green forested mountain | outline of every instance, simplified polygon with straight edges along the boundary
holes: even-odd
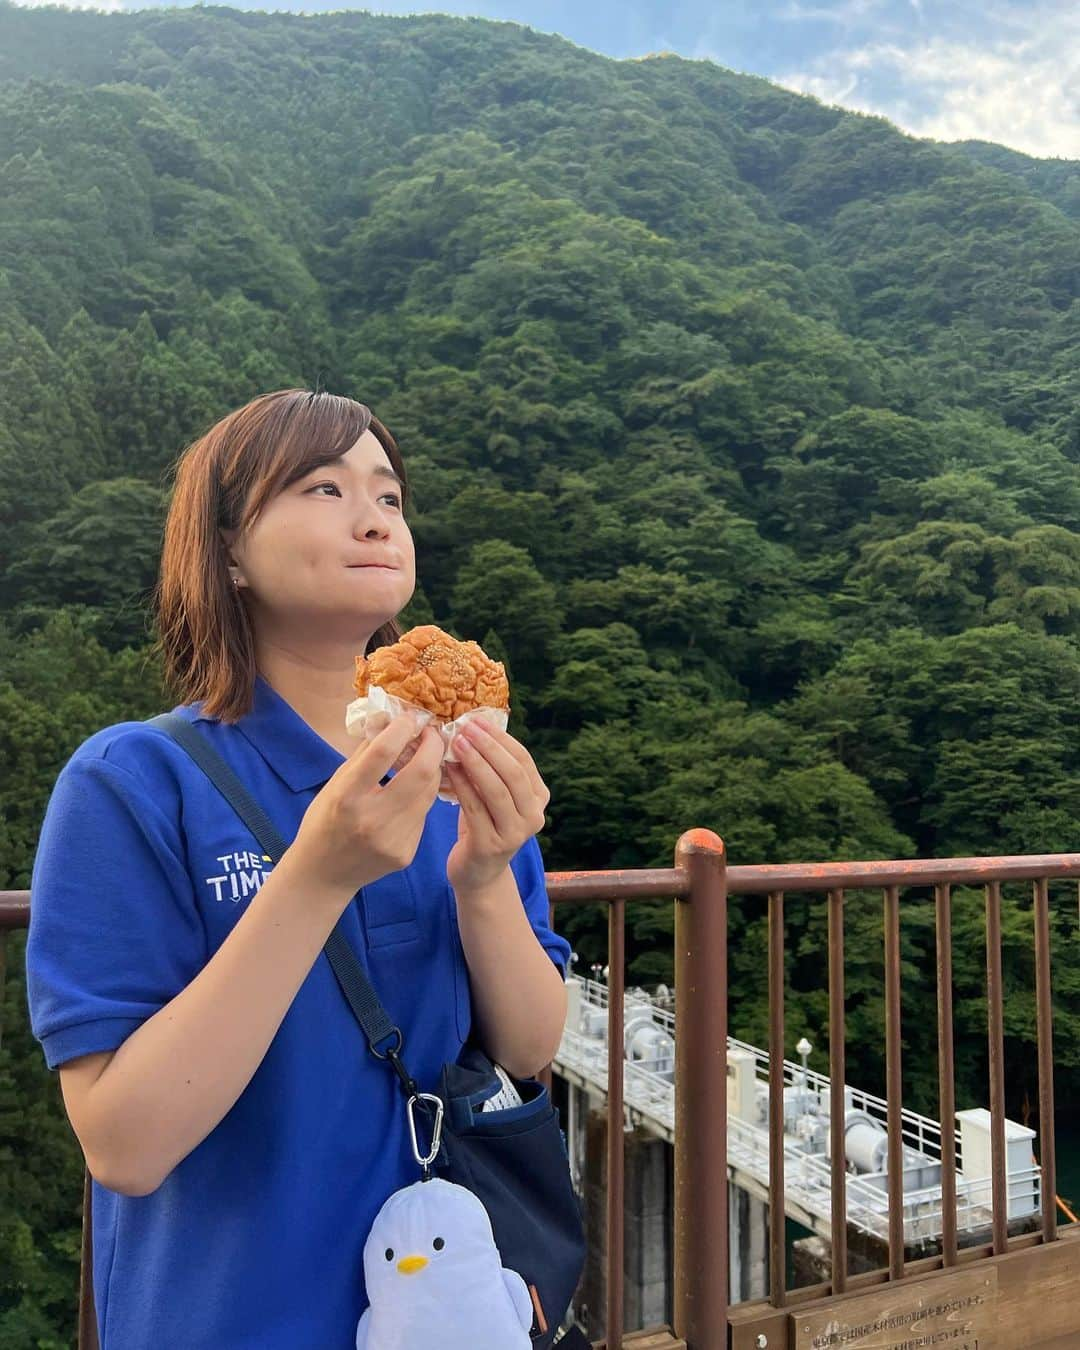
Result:
[[[438,18],[265,14],[210,7],[106,15],[0,5],[0,888],[25,886],[49,785],[74,746],[101,725],[163,707],[145,621],[171,464],[184,444],[229,408],[275,386],[318,385],[368,401],[398,436],[412,479],[420,588],[405,620],[434,619],[508,661],[516,722],[553,790],[544,850],[549,867],[669,865],[676,836],[691,824],[717,829],[735,861],[1072,850],[1080,807],[1080,165],[1033,161],[992,146],[941,147],[708,64],[667,57],[617,63],[515,25]],[[0,1350],[68,1343],[79,1163],[29,1032],[18,978],[10,980],[0,1064]],[[848,910],[850,1077],[869,1088],[882,1081],[880,901],[854,896]],[[933,914],[917,900],[904,909],[906,1089],[912,1105],[935,1109],[934,1018],[925,993],[933,952]],[[980,898],[959,897],[956,938],[960,1105],[982,1101],[985,1013]],[[1010,1112],[1035,1096],[1029,902],[1019,891],[1005,908]],[[791,902],[789,1032],[827,1046],[821,971],[823,912]],[[765,1040],[763,906],[735,901],[731,949],[732,1031]],[[1080,1089],[1072,910],[1057,915],[1057,1051],[1062,1099]],[[632,914],[633,977],[670,976],[669,915],[645,905]],[[601,954],[600,914],[568,924],[586,962]]]
[[[978,163],[997,169],[1023,180],[1027,186],[1045,197],[1074,219],[1080,217],[1080,161],[1059,159],[1038,159],[993,143],[973,141],[956,144]]]

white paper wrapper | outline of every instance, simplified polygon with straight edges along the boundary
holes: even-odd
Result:
[[[439,722],[431,712],[391,695],[379,686],[371,684],[367,695],[354,700],[346,709],[346,728],[348,733],[359,738],[374,739],[396,716],[410,712],[416,720],[418,731],[428,725],[433,725],[444,741],[443,762],[459,763],[453,744],[458,731],[471,721],[479,719],[499,730],[507,730],[509,712],[491,707],[482,707],[465,713],[452,722]],[[458,802],[444,766],[438,798],[443,801]],[[412,757],[413,752],[410,748],[393,767],[395,771],[404,767]]]

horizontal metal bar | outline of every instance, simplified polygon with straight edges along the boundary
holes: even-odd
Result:
[[[554,904],[564,904],[591,901],[635,900],[687,898],[690,892],[688,876],[684,870],[672,868],[599,871],[559,871],[546,873],[546,883],[550,902]]]
[[[918,860],[864,861],[847,863],[728,866],[729,894],[767,894],[775,890],[790,892],[826,892],[837,889],[879,888],[886,885],[909,886],[931,886],[945,883],[981,885],[991,882],[1080,877],[1080,854],[1058,854]]]
[[[8,931],[29,926],[29,891],[0,891],[0,931]]]
[[[597,901],[686,899],[689,895],[689,880],[682,869],[638,869],[634,870],[575,872],[547,872],[546,878],[549,900],[553,906]],[[27,927],[29,921],[30,893],[26,891],[0,891],[0,931]]]
[[[1080,854],[1053,854],[918,860],[865,861],[838,863],[803,863],[732,866],[727,868],[730,894],[766,894],[779,890],[825,893],[832,889],[877,888],[887,886],[981,885],[993,882],[1048,880],[1080,877]],[[547,872],[546,879],[550,903],[561,905],[591,901],[687,899],[689,895],[689,881],[682,868]],[[29,919],[29,891],[0,891],[0,929],[25,928]]]

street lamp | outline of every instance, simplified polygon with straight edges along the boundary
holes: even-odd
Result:
[[[808,1073],[807,1060],[814,1047],[804,1035],[796,1045],[796,1052],[800,1055],[802,1062],[802,1072],[801,1115],[806,1113],[806,1103],[808,1079]]]

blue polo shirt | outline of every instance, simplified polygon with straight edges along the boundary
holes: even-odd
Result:
[[[148,1197],[126,1197],[93,1184],[94,1281],[101,1350],[352,1350],[365,1296],[361,1251],[374,1217],[388,1195],[419,1177],[408,1141],[401,1089],[388,1065],[375,1060],[323,954],[319,954],[249,1085],[221,1122]],[[91,1052],[113,1050],[198,974],[257,895],[270,867],[254,838],[179,746],[157,730],[139,722],[110,726],[85,742],[62,770],[49,803],[34,866],[27,960],[31,1022],[51,1068]],[[360,890],[344,913],[344,933],[405,1039],[407,1063],[422,1087],[434,1088],[444,1061],[456,1059],[471,1023],[470,987],[445,863],[457,835],[458,806],[436,801],[412,865]],[[196,723],[266,810],[280,834],[290,841],[314,795],[344,760],[260,677],[251,712],[233,725],[204,717],[198,704],[174,710]],[[550,930],[541,854],[532,839],[510,864],[536,937],[564,973],[569,945]]]

